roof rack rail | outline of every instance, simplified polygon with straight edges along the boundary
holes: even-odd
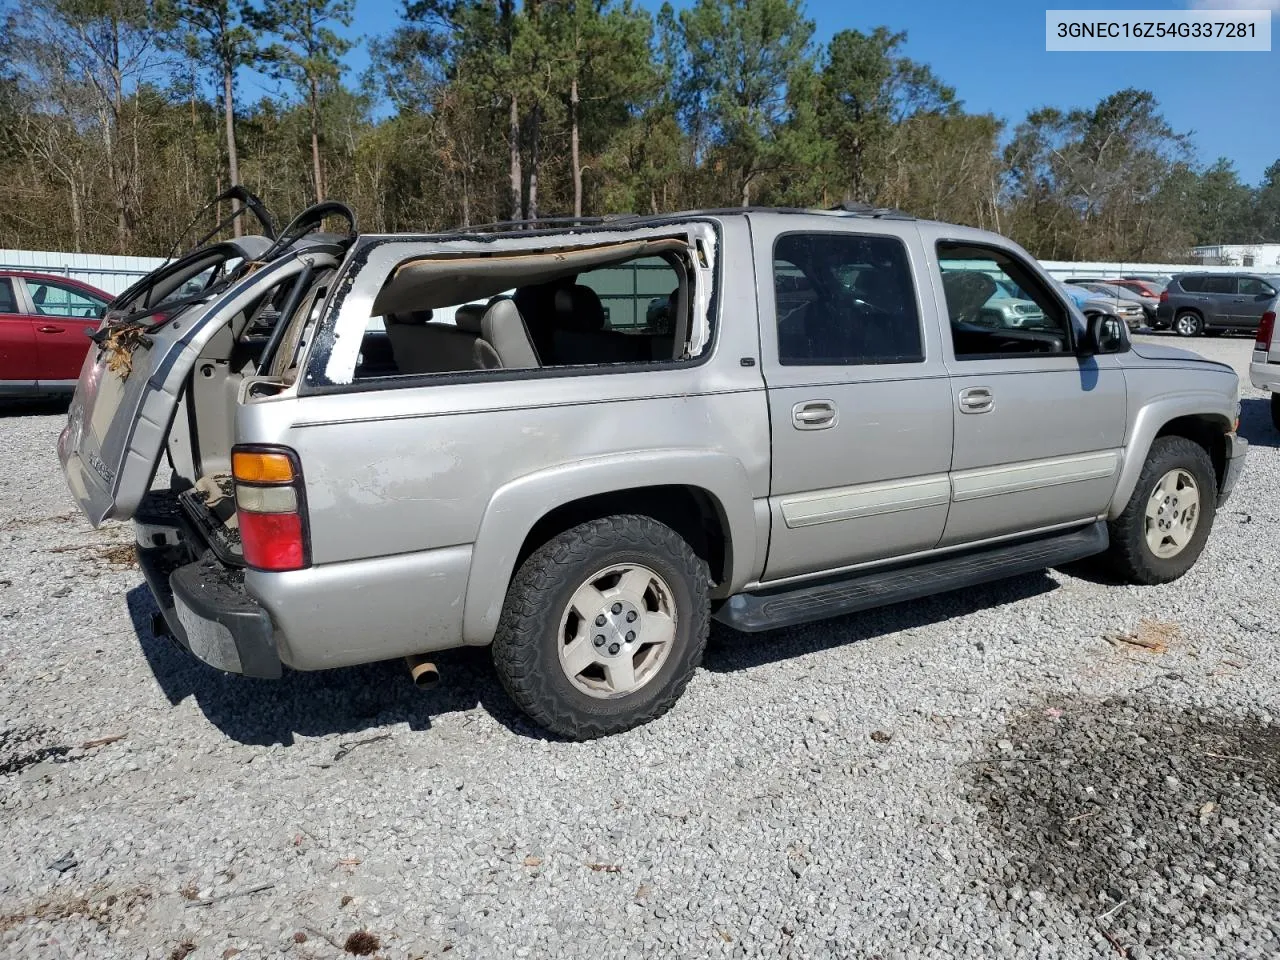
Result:
[[[911,215],[898,209],[877,207],[868,203],[846,201],[829,208],[833,212],[841,212],[861,216],[890,219],[916,219]]]
[[[459,226],[443,232],[449,234],[460,234],[486,232],[510,232],[520,230],[536,230],[546,227],[558,227],[579,225],[592,226],[637,219],[637,214],[624,213],[600,216],[582,217],[565,216],[561,217],[542,217],[531,219],[496,221],[482,224]]]

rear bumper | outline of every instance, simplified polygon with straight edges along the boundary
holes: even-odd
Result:
[[[1227,440],[1227,459],[1223,480],[1218,493],[1218,506],[1225,504],[1233,491],[1243,469],[1248,446],[1248,442],[1234,433],[1230,433]]]
[[[1250,370],[1250,382],[1255,388],[1280,394],[1280,363],[1270,363],[1264,359],[1251,361]],[[1255,357],[1265,357],[1266,354],[1255,352]]]
[[[198,550],[181,514],[172,498],[152,496],[143,501],[136,518],[137,554],[140,568],[162,614],[168,631],[177,643],[200,660],[220,670],[262,678],[278,678],[282,673],[273,624],[266,610],[246,592],[243,571],[225,565],[207,550]]]
[[[262,678],[279,678],[283,672],[276,649],[270,616],[245,591],[242,574],[223,565],[212,556],[175,566],[171,549],[139,547],[137,551],[140,566],[173,638],[198,659],[220,670]]]

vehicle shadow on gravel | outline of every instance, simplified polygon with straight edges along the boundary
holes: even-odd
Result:
[[[1280,729],[1260,706],[1250,715],[1187,709],[1140,698],[1096,699],[1064,695],[1016,713],[960,771],[968,799],[980,809],[979,823],[991,841],[992,852],[981,858],[989,875],[976,877],[997,910],[1021,927],[1060,929],[1063,910],[1083,921],[1103,955],[1162,956],[1175,949],[1188,956],[1238,955],[1247,943],[1260,955],[1275,955],[1280,907],[1280,870],[1276,869],[1280,816]]]
[[[1057,589],[1058,584],[1043,571],[963,590],[945,593],[813,623],[754,634],[741,633],[713,621],[711,641],[703,661],[704,668],[718,672],[737,671],[906,630],[935,624],[982,610],[1031,598]]]
[[[157,637],[150,628],[152,617],[158,611],[148,587],[140,585],[127,593],[128,608],[141,649],[165,697],[175,705],[192,696],[208,721],[232,739],[248,745],[293,744],[295,735],[311,737],[356,732],[403,723],[416,730],[429,729],[434,716],[482,707],[496,720],[519,735],[542,738],[547,736],[519,712],[502,691],[484,647],[441,652],[435,659],[444,681],[434,690],[422,691],[413,686],[402,660],[313,672],[286,671],[279,680],[262,680],[223,673],[197,660],[167,637]]]
[[[1239,434],[1252,445],[1263,447],[1280,447],[1280,431],[1273,425],[1270,410],[1270,400],[1259,398],[1242,398],[1241,403],[1241,413]]]
[[[0,417],[25,416],[44,416],[67,415],[71,397],[20,399],[12,398],[0,400]]]

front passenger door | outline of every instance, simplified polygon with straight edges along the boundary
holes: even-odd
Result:
[[[885,221],[873,223],[874,231],[780,232],[786,217],[753,218],[762,345],[772,435],[771,536],[764,580],[778,580],[933,549],[942,533],[948,509],[952,429],[948,381],[928,287],[919,286],[928,273],[914,223]]]
[[[946,357],[951,376],[954,449],[951,468],[952,503],[941,545],[949,546],[1094,520],[1106,510],[1117,481],[1126,426],[1126,387],[1123,372],[1113,356],[1077,357],[1074,344],[1080,334],[1065,303],[1045,277],[1017,253],[1004,247],[949,238],[937,228],[925,227],[935,231],[940,298],[949,320]],[[1032,308],[1019,312],[1029,319],[1003,330],[985,329],[971,322],[998,288],[1010,288]]]
[[[94,297],[72,284],[43,279],[27,278],[25,282],[29,299],[37,316],[33,318],[39,369],[38,379],[45,385],[65,386],[75,384],[91,343],[87,337],[98,328],[107,303]]]
[[[1236,322],[1244,329],[1256,330],[1267,307],[1276,295],[1276,289],[1260,279],[1252,277],[1241,277],[1239,281],[1239,293],[1233,305]]]

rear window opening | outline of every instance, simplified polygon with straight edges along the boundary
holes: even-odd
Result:
[[[355,373],[355,380],[477,371],[677,362],[689,358],[695,295],[692,252],[686,239],[669,238],[531,252],[432,256],[409,259],[396,266],[374,301]]]

